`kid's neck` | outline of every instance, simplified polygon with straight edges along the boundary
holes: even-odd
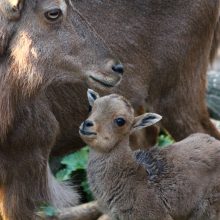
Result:
[[[114,158],[116,159],[121,158],[126,155],[127,156],[132,156],[132,151],[129,145],[129,137],[126,137],[121,141],[117,143],[116,144],[113,148],[113,149],[107,152],[101,152],[96,150],[91,147],[91,149],[90,151],[93,156],[106,158],[106,159],[110,158]]]
[[[94,161],[91,163],[95,163],[98,165],[106,168],[110,170],[118,170],[118,171],[124,168],[131,167],[134,169],[138,169],[141,167],[136,163],[133,152],[130,147],[129,144],[129,136],[128,138],[124,138],[121,142],[117,143],[117,146],[109,152],[104,152],[106,153],[100,152],[99,152],[91,148],[89,159],[89,161]]]

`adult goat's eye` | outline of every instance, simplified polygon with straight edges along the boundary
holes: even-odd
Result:
[[[115,118],[115,122],[119,127],[123,127],[121,126],[125,125],[126,122],[125,119],[124,119],[120,117],[116,119]]]
[[[53,9],[51,10],[46,12],[45,15],[46,19],[52,22],[57,20],[58,19],[62,16],[62,11],[59,9]]]

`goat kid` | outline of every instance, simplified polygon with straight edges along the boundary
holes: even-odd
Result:
[[[104,212],[108,213],[113,219],[128,220],[216,220],[220,218],[220,142],[206,134],[194,134],[181,141],[164,148],[154,147],[147,151],[138,151],[132,152],[129,145],[129,135],[136,130],[152,125],[161,120],[162,116],[152,113],[147,113],[138,117],[134,117],[134,111],[131,105],[124,97],[114,94],[100,98],[98,94],[92,90],[88,90],[88,96],[89,102],[92,107],[92,111],[88,119],[81,124],[79,131],[82,138],[91,148],[88,167],[88,177],[90,186],[95,196],[98,200]]]

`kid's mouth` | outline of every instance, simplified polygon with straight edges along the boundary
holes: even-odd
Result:
[[[98,134],[94,132],[89,132],[82,129],[80,129],[79,132],[81,135],[86,136],[95,136]]]

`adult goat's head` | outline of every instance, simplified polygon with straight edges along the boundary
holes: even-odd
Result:
[[[97,34],[87,21],[74,7],[73,3],[67,0],[25,0],[1,0],[0,5],[0,65],[4,65],[4,72],[19,85],[21,85],[25,90],[30,91],[43,82],[49,83],[55,80],[81,80],[87,83],[91,87],[97,87],[102,89],[112,87],[118,84],[122,76],[123,70],[123,66],[118,60],[114,58],[108,47],[104,42]]]

